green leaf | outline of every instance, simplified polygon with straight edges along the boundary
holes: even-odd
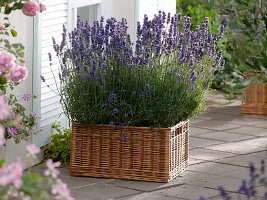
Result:
[[[16,37],[17,36],[17,32],[13,29],[11,29],[11,33],[13,37]]]
[[[5,28],[8,28],[10,25],[11,24],[5,23],[4,24]]]
[[[4,159],[1,159],[0,162],[0,169],[2,167],[4,163]]]
[[[233,27],[235,29],[239,29],[240,27],[237,22],[229,22],[229,25]]]
[[[9,45],[9,41],[6,39],[4,39],[4,42]]]
[[[243,85],[246,85],[244,86],[249,85],[253,83],[253,81],[255,81],[257,77],[255,76],[253,76],[248,78],[244,81]]]
[[[24,57],[24,51],[20,51],[16,50],[17,55],[22,58]]]
[[[21,43],[17,43],[20,45],[20,49],[24,50],[25,48]]]
[[[16,4],[15,2],[12,8],[13,10],[22,9],[24,4],[20,2],[16,2]]]
[[[14,50],[9,49],[8,52],[14,55],[16,55],[16,52],[12,51]],[[10,47],[11,47],[11,46],[10,45]]]
[[[229,60],[231,59],[231,55],[228,53],[226,52],[222,55],[225,55],[223,56]]]
[[[2,7],[4,2],[4,0],[0,0],[0,7]]]
[[[16,43],[14,44],[11,45],[16,49],[19,48],[19,44]]]
[[[221,105],[228,105],[234,103],[232,101],[228,101],[228,102],[218,104]]]
[[[225,92],[234,93],[242,93],[242,89],[226,88],[223,88],[223,90],[227,91]]]
[[[8,5],[5,6],[4,14],[10,14],[12,10],[12,8]]]
[[[8,49],[10,50],[11,49],[11,45],[7,44],[3,45]]]
[[[260,85],[264,84],[264,83],[256,79],[256,81],[255,79],[256,83],[258,83]]]

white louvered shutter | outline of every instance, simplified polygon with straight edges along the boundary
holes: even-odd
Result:
[[[35,77],[33,84],[40,84],[40,87],[36,86],[34,92],[38,94],[36,105],[33,106],[37,112],[38,116],[40,116],[39,125],[41,132],[37,135],[33,137],[33,143],[38,146],[42,146],[49,143],[49,137],[51,133],[51,124],[56,121],[60,121],[63,125],[67,125],[67,120],[63,113],[62,106],[59,101],[60,101],[60,97],[56,93],[56,85],[59,81],[58,75],[59,69],[59,63],[53,48],[52,37],[55,38],[57,43],[61,43],[61,37],[63,24],[68,25],[68,0],[43,0],[42,3],[46,5],[47,10],[38,16],[38,17],[35,29],[38,35],[35,34],[35,49],[36,53],[35,64],[37,69],[35,70],[34,75],[39,76],[38,74],[42,74],[44,76],[49,87],[44,83]],[[50,65],[48,53],[52,53],[52,65]],[[55,92],[51,91],[54,90]]]
[[[51,133],[51,124],[59,120],[64,127],[68,126],[68,122],[67,119],[63,113],[62,105],[60,103],[60,97],[54,92],[57,92],[57,84],[59,87],[59,79],[58,75],[60,66],[53,47],[52,37],[55,37],[56,43],[60,44],[62,38],[63,24],[67,27],[68,31],[72,30],[76,23],[77,17],[76,17],[80,9],[83,15],[87,12],[85,9],[88,5],[88,16],[89,20],[98,17],[97,13],[100,7],[100,0],[43,0],[42,3],[46,5],[47,10],[40,15],[35,19],[34,50],[34,60],[33,93],[39,97],[34,101],[33,110],[41,117],[39,121],[39,126],[42,131],[37,135],[33,137],[33,143],[40,147],[48,144]],[[43,83],[40,79],[40,75],[44,75],[47,83]],[[52,53],[52,65],[50,65],[48,53]],[[94,13],[92,16],[92,10]],[[48,88],[46,84],[49,84]],[[82,9],[78,8],[82,7]]]

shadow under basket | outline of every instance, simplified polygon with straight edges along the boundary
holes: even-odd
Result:
[[[187,168],[188,164],[189,121],[182,122],[171,128],[156,128],[152,129],[148,127],[127,127],[118,130],[116,126],[110,125],[91,125],[87,126],[83,124],[72,122],[72,128],[71,152],[70,163],[70,174],[73,176],[83,176],[121,179],[145,181],[162,182],[168,182],[176,177]],[[122,134],[128,139],[123,140]]]
[[[247,114],[263,114],[267,115],[267,84],[259,84],[254,81],[252,85],[249,85],[244,89],[243,90],[244,93],[247,87],[247,90],[244,96],[246,98],[242,99],[242,103],[241,107],[242,113]],[[244,72],[245,79],[246,78],[248,78],[254,75],[253,73]]]

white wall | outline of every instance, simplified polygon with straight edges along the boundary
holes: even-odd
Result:
[[[24,45],[26,49],[24,58],[26,62],[24,67],[27,67],[28,71],[28,76],[26,80],[22,83],[17,86],[13,92],[19,97],[21,97],[25,94],[27,93],[31,93],[32,94],[32,60],[33,54],[32,56],[33,50],[33,18],[26,17],[20,10],[16,11],[9,15],[9,17],[11,24],[16,28],[14,28],[17,32],[18,33],[17,37],[7,37],[11,44],[12,43],[20,43]],[[32,103],[27,102],[23,101],[27,109],[32,109]]]
[[[176,0],[158,0],[158,9],[167,12],[165,13],[169,13],[170,11],[171,15],[172,15],[176,13]]]
[[[163,11],[166,13],[171,13],[171,15],[175,14],[176,12],[176,0],[135,0],[136,2],[136,20],[142,22],[144,17],[144,14],[148,15],[148,18],[151,19],[153,18],[154,14],[157,14],[159,10]]]
[[[113,15],[112,15],[115,19],[120,20],[124,17],[127,21],[128,29],[128,33],[130,34],[132,42],[133,41],[135,40],[135,0],[113,0],[113,4],[112,9]]]
[[[9,15],[10,21],[13,26],[15,26],[15,29],[19,35],[15,38],[9,39],[10,43],[14,43],[18,42],[24,45],[26,49],[25,54],[26,66],[29,72],[28,77],[24,82],[15,88],[14,92],[19,100],[26,93],[32,93],[32,78],[33,74],[32,73],[33,41],[33,19],[25,16],[22,14],[21,10],[13,12]],[[0,147],[0,158],[4,158],[8,164],[9,163],[17,160],[17,156],[25,157],[26,153],[26,145],[30,142],[23,141],[19,144],[14,144],[13,139],[7,141],[7,146],[3,147]],[[22,101],[27,109],[27,110],[32,111],[32,103],[30,102],[26,103],[23,99]]]

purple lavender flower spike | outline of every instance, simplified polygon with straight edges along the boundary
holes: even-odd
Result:
[[[51,53],[48,53],[49,60],[51,63],[52,59]]]
[[[43,75],[40,75],[40,77],[43,83],[44,81],[45,83],[45,79]]]
[[[193,70],[190,77],[192,83],[194,84],[195,83],[197,79],[197,75],[195,71]]]
[[[133,116],[135,113],[135,111],[131,110],[130,112]]]
[[[220,69],[223,70],[224,70],[225,60],[221,60],[221,64]]]
[[[104,103],[103,105],[102,103],[102,107],[106,107],[110,105],[108,103]]]
[[[122,137],[124,141],[128,141],[128,138],[124,135],[126,134],[122,134]]]
[[[151,86],[149,84],[145,84],[146,94],[149,101],[151,101]]]
[[[116,94],[112,93],[111,92],[108,98],[109,103],[115,103],[116,101]]]
[[[62,80],[62,76],[60,72],[58,74],[60,80]]]
[[[113,113],[118,113],[118,111],[115,107],[113,110]]]
[[[143,91],[141,90],[139,90],[139,97],[143,97]]]

